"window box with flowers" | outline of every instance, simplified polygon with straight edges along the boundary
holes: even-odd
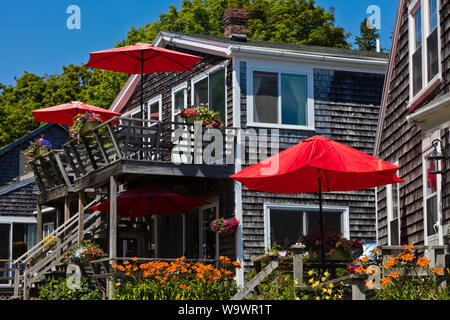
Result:
[[[201,103],[199,106],[195,106],[186,109],[181,112],[180,116],[185,119],[186,124],[190,125],[194,125],[194,121],[201,121],[203,127],[210,128],[220,128],[220,129],[224,128],[224,124],[218,111],[210,110],[208,104]]]
[[[235,232],[240,222],[239,220],[234,217],[227,219],[226,219],[222,217],[217,219],[216,219],[211,222],[211,230],[219,234],[226,235],[227,235],[231,234]]]
[[[30,145],[23,153],[26,158],[27,165],[28,165],[33,161],[35,161],[38,165],[39,163],[39,158],[40,158],[47,153],[51,151],[52,147],[52,144],[48,141],[42,138],[38,138],[33,141]]]
[[[75,115],[73,124],[69,130],[69,135],[71,138],[75,138],[79,139],[83,136],[88,132],[98,126],[102,121],[99,114],[86,112],[87,113]]]
[[[360,250],[363,246],[357,241],[355,241],[344,238],[341,234],[337,233],[324,232],[324,240],[325,260],[330,261],[340,261],[351,262],[353,259],[352,253],[356,250]],[[314,229],[307,235],[301,236],[298,242],[305,245],[305,249],[308,253],[308,259],[311,261],[319,261],[321,257],[321,236],[319,230]]]

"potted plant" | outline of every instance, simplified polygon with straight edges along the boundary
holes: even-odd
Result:
[[[325,260],[338,261],[352,261],[352,254],[353,250],[360,248],[362,245],[357,241],[350,240],[343,237],[340,233],[324,232],[324,242]],[[321,244],[321,237],[318,229],[314,229],[309,232],[308,235],[302,235],[298,241],[304,245],[305,245],[305,249],[308,253],[308,259],[314,261],[320,260],[322,247]]]
[[[70,127],[69,132],[70,137],[80,139],[81,136],[87,134],[85,133],[99,125],[102,121],[100,116],[99,114],[86,112],[86,113],[82,114],[78,114],[78,115],[74,117],[74,122],[72,126]]]
[[[201,103],[199,106],[194,106],[190,108],[183,110],[180,114],[181,117],[185,119],[186,123],[189,125],[193,125],[195,121],[201,121],[203,127],[210,128],[223,128],[224,126],[223,122],[218,111],[211,110],[206,102],[206,104]]]
[[[36,163],[40,163],[38,159],[48,152],[52,149],[52,144],[48,141],[46,140],[41,137],[36,139],[32,142],[31,141],[30,146],[22,153],[26,156],[27,165],[34,160],[36,160]]]
[[[216,219],[211,222],[211,230],[218,233],[219,234],[230,234],[236,231],[237,228],[240,222],[239,220],[234,217],[227,219],[226,219],[222,217],[217,219]]]
[[[96,244],[90,241],[84,240],[81,243],[69,249],[64,256],[67,263],[73,263],[82,266],[88,263],[93,260],[100,259],[104,253],[102,249]]]

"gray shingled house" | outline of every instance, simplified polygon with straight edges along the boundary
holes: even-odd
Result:
[[[179,111],[202,102],[208,104],[223,115],[226,127],[240,128],[246,137],[260,134],[276,136],[279,143],[279,151],[299,143],[302,139],[316,135],[328,137],[367,153],[372,154],[385,71],[388,55],[368,52],[249,40],[245,34],[231,34],[227,37],[220,37],[160,32],[153,44],[205,57],[190,72],[178,73],[150,74],[144,76],[144,99],[150,109],[159,113],[159,121],[175,121]],[[300,233],[305,233],[316,225],[318,206],[317,197],[313,194],[288,195],[284,194],[270,194],[245,190],[241,185],[224,179],[218,184],[219,196],[215,203],[219,208],[217,215],[234,215],[242,221],[235,243],[229,243],[235,239],[222,239],[216,248],[217,254],[228,254],[244,262],[246,272],[252,265],[251,260],[271,247],[274,242],[285,247],[295,241]],[[328,193],[324,196],[326,216],[326,224],[335,226],[344,236],[364,242],[375,241],[375,190],[365,190],[360,192]],[[207,242],[195,244],[189,238],[189,228],[207,218],[196,213],[185,217],[163,216],[157,217],[160,230],[158,245],[160,254],[165,251],[175,256],[186,254],[188,246],[211,246]],[[131,116],[139,112],[139,86],[140,76],[131,76],[110,109]],[[233,169],[237,172],[244,166],[264,159],[267,155],[246,147],[244,153],[239,155],[242,165],[237,160]],[[170,242],[170,250],[166,241],[175,234],[183,234],[185,238]],[[205,190],[199,189],[195,194],[200,195]],[[213,238],[204,241],[217,241]]]
[[[36,213],[38,192],[38,188],[35,182],[31,168],[26,167],[25,158],[22,153],[29,145],[30,141],[40,137],[43,137],[48,140],[57,148],[61,146],[68,138],[68,130],[63,126],[52,124],[46,124],[4,147],[0,151],[0,268],[2,268],[5,262],[1,260],[9,260],[17,258],[36,243]],[[46,233],[53,231],[57,224],[56,217],[52,208],[46,208],[43,222]],[[11,280],[0,280],[0,286],[10,287]],[[0,276],[6,276],[6,273],[1,272]]]
[[[448,40],[450,36],[450,2],[442,0],[401,0],[399,2],[390,58],[384,88],[375,147],[376,156],[400,166],[399,175],[406,182],[377,188],[377,222],[378,244],[383,245],[413,244],[424,245],[444,245],[449,243],[450,229],[450,150],[449,146],[450,136],[449,130],[450,122],[450,46]],[[436,165],[429,157],[436,151],[445,157]]]
[[[287,247],[317,225],[318,200],[315,194],[270,194],[246,190],[228,177],[242,168],[298,143],[309,136],[322,135],[370,154],[373,150],[380,103],[388,56],[379,53],[249,40],[245,34],[247,17],[242,10],[237,10],[237,18],[226,22],[225,37],[160,32],[154,41],[154,45],[200,56],[204,58],[189,72],[162,73],[131,76],[109,109],[124,114],[119,125],[103,124],[109,142],[103,145],[99,129],[94,130],[97,136],[80,144],[70,140],[55,157],[67,160],[62,172],[48,180],[38,167],[35,172],[40,188],[38,208],[46,204],[56,208],[78,207],[84,218],[85,204],[97,197],[107,199],[142,182],[159,184],[173,190],[211,203],[184,215],[163,215],[124,219],[111,214],[103,218],[97,241],[102,242],[110,257],[148,257],[173,258],[184,256],[195,259],[216,258],[223,255],[239,261],[245,266],[237,272],[237,282],[242,285],[245,281],[245,274],[252,266],[251,259],[261,254],[275,243]],[[178,142],[167,143],[178,124],[181,110],[204,103],[221,114],[226,129],[236,133],[231,163],[176,163],[168,155]],[[371,189],[355,192],[334,192],[324,194],[325,228],[341,232],[343,236],[363,242],[375,242],[375,191]],[[220,236],[210,231],[210,223],[213,218],[236,216],[241,222],[236,234]],[[142,80],[147,119],[140,120],[140,84]],[[157,123],[146,125],[150,118]],[[229,30],[240,30],[238,35]],[[257,148],[249,142],[256,141]]]

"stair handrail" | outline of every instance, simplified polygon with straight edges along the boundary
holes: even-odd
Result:
[[[79,211],[71,217],[60,226],[30,249],[20,257],[13,261],[13,264],[26,263],[40,251],[46,244],[46,240],[52,236],[57,236],[64,232],[66,227],[67,226],[77,220],[79,216]],[[100,201],[99,197],[96,197],[93,201],[89,203],[86,207],[87,208],[99,203]],[[24,260],[22,260],[26,257],[28,257]]]

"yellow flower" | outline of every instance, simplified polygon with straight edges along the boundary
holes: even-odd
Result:
[[[326,271],[324,274],[325,277],[331,276],[329,275],[331,274]]]
[[[334,286],[331,282],[329,285],[329,288],[333,288]]]
[[[317,295],[316,300],[320,300],[320,297],[318,296]]]
[[[308,275],[310,276],[313,275],[313,270],[309,270],[311,271],[308,271]]]
[[[317,281],[313,283],[312,286],[313,287],[315,287],[319,285],[319,281]]]
[[[322,277],[321,280],[321,281],[325,281],[326,279],[326,277]]]
[[[313,283],[314,281],[314,279],[312,277],[309,281],[309,283]]]
[[[294,284],[297,285],[298,285],[298,280],[294,280]]]
[[[118,282],[114,285],[119,286],[122,284],[119,282]]]
[[[296,297],[295,300],[300,300],[300,298],[298,297]]]
[[[325,293],[327,292],[327,289],[326,288],[322,288],[322,292]]]
[[[328,294],[331,294],[332,292],[331,288],[330,290],[329,288],[327,291]]]

